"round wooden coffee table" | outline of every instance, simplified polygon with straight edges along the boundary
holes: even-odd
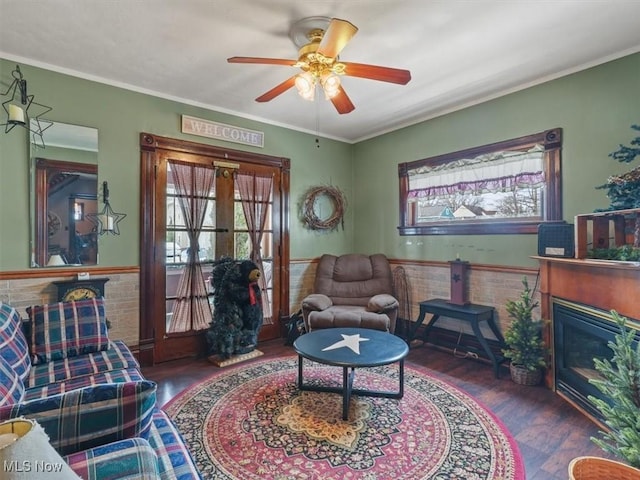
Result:
[[[379,397],[399,399],[403,397],[404,391],[404,359],[409,351],[407,343],[403,340],[390,333],[376,330],[359,328],[330,328],[312,331],[297,338],[292,346],[298,354],[298,386],[299,390],[339,393],[343,394],[343,419],[347,421],[349,403],[352,394],[364,396]],[[391,364],[399,361],[399,388],[397,392],[360,389],[353,389],[353,382],[356,368],[372,367]],[[305,358],[312,361],[328,365],[339,366],[343,368],[343,387],[334,387],[305,384],[303,378],[303,362]]]

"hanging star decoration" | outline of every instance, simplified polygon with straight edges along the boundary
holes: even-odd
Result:
[[[27,82],[24,78],[18,64],[12,73],[13,81],[6,92],[2,93],[2,97],[9,97],[6,101],[2,102],[2,106],[6,114],[6,122],[1,124],[0,126],[5,126],[5,133],[9,132],[16,126],[20,126],[29,131],[33,138],[33,143],[37,146],[44,148],[43,132],[51,126],[53,122],[43,119],[42,116],[50,112],[53,108],[34,101],[34,95],[29,95],[27,89]]]
[[[370,340],[360,336],[360,334],[353,335],[349,335],[341,334],[343,340],[337,342],[323,349],[322,351],[327,351],[345,347],[349,348],[355,353],[359,355],[360,353],[360,343]]]
[[[102,211],[98,213],[87,214],[85,217],[90,221],[97,226],[97,231],[99,235],[109,234],[120,235],[119,222],[127,216],[126,214],[114,212],[109,201],[109,195],[108,184],[105,180],[103,183],[103,197],[104,207]]]

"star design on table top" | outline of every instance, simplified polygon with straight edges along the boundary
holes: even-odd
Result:
[[[349,347],[355,354],[360,354],[360,351],[359,347],[361,342],[368,341],[368,338],[360,337],[360,334],[350,335],[341,334],[343,340],[337,342],[323,349],[322,351],[326,351],[333,350],[344,347]]]

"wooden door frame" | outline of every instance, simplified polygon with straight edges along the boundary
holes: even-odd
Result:
[[[158,272],[154,256],[147,253],[152,240],[154,251],[165,252],[165,238],[155,238],[156,225],[155,220],[158,207],[155,200],[154,187],[156,182],[155,169],[159,150],[167,150],[180,153],[211,157],[213,161],[226,162],[238,162],[273,167],[279,170],[281,188],[279,193],[281,208],[273,212],[273,232],[278,232],[280,241],[273,244],[274,252],[279,252],[280,262],[279,272],[274,272],[273,294],[278,295],[280,310],[273,312],[273,322],[281,334],[283,322],[289,317],[289,265],[290,261],[289,246],[289,223],[290,159],[248,152],[150,134],[142,132],[140,137],[141,171],[140,196],[140,334],[139,342],[140,348],[139,359],[142,365],[151,365],[155,363],[154,352],[156,343],[162,333],[156,332],[154,313],[164,301],[164,295],[151,298],[147,293],[155,291],[155,284]]]
[[[96,175],[96,196],[98,192],[98,165],[41,158],[36,158],[35,181],[35,210],[36,214],[35,223],[35,262],[41,266],[46,266],[49,257],[48,253],[49,249],[49,236],[47,226],[48,222],[47,217],[48,213],[49,181],[56,174],[61,172],[70,171]]]

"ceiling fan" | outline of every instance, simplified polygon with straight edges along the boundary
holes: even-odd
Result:
[[[339,81],[342,75],[369,79],[405,85],[411,80],[411,73],[407,70],[365,64],[339,61],[339,54],[359,29],[346,20],[322,17],[310,17],[297,22],[291,29],[290,36],[299,49],[297,60],[270,58],[246,57],[233,57],[226,59],[230,63],[265,64],[299,67],[303,71],[291,77],[257,98],[256,102],[267,102],[295,86],[302,97],[313,101],[317,85],[321,87],[326,98],[330,100],[341,115],[353,111],[355,107]]]

